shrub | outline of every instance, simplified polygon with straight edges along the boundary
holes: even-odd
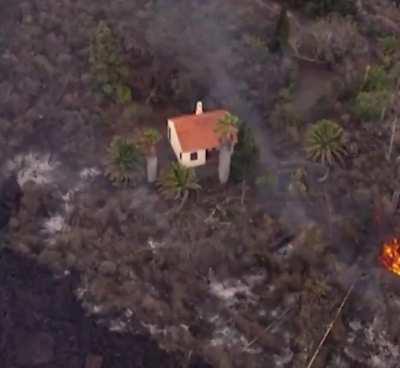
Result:
[[[354,22],[336,15],[334,15],[321,19],[310,27],[309,31],[299,31],[294,36],[294,45],[300,54],[313,59],[332,64],[342,61],[344,57],[360,54],[365,52],[367,43],[358,31]]]
[[[336,163],[343,163],[343,160],[346,153],[344,145],[343,130],[336,122],[327,119],[323,119],[314,124],[307,130],[305,142],[305,149],[308,156],[311,159],[325,165],[332,165]]]
[[[352,108],[354,115],[358,118],[363,121],[371,121],[380,119],[384,110],[388,107],[390,100],[391,93],[385,89],[381,91],[360,92],[355,100]]]
[[[108,25],[102,20],[97,27],[90,44],[90,55],[89,57],[90,69],[95,88],[99,89],[102,94],[113,99],[117,102],[122,103],[127,103],[131,101],[131,90],[128,83],[130,72],[128,65],[123,59],[122,49],[121,44]]]
[[[380,44],[382,48],[385,55],[391,56],[397,52],[399,50],[400,46],[400,42],[398,38],[396,36],[392,35],[387,35],[389,36],[385,36],[380,39]]]
[[[248,180],[252,181],[255,177],[258,164],[259,160],[259,150],[255,141],[254,136],[251,129],[245,124],[241,123],[239,127],[238,138],[238,142],[236,146],[232,157],[231,168],[231,176],[234,182],[239,182],[243,180]]]
[[[367,76],[364,84],[362,88],[364,92],[379,91],[386,90],[392,87],[393,83],[387,71],[381,66],[373,66],[367,70]]]
[[[143,162],[142,156],[135,144],[133,140],[119,136],[115,136],[108,148],[108,157],[106,161],[106,176],[111,180],[114,185],[124,185],[132,183],[137,176],[139,169],[141,169]]]

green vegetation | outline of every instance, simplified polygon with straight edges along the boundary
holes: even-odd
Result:
[[[106,176],[112,181],[114,185],[126,185],[132,183],[138,172],[141,169],[143,161],[141,154],[133,140],[119,136],[115,136],[112,141],[108,149],[109,156],[106,163]]]
[[[130,71],[128,66],[123,59],[122,48],[119,41],[110,28],[104,21],[101,21],[97,27],[90,44],[90,55],[89,60],[91,73],[95,88],[100,90],[101,93],[119,103],[127,103],[131,101],[132,97],[128,81],[129,81]]]
[[[359,119],[366,122],[380,119],[383,113],[390,103],[391,92],[394,86],[395,78],[390,71],[381,66],[375,66],[367,68],[364,83],[361,90],[356,97],[353,103],[352,110],[355,116]]]
[[[360,92],[356,98],[353,105],[353,112],[355,116],[361,120],[366,122],[380,119],[384,111],[387,107],[389,105],[391,93],[388,91],[384,90],[382,91]]]
[[[381,66],[374,66],[367,69],[366,74],[365,82],[362,89],[365,92],[379,91],[386,90],[393,87],[393,81],[390,77],[387,71]]]
[[[228,181],[230,176],[231,164],[232,155],[234,151],[234,147],[237,142],[238,136],[239,118],[231,114],[227,113],[223,118],[218,121],[215,130],[220,142],[219,151],[219,157],[218,174],[219,180],[221,184],[226,184]]]
[[[311,126],[306,133],[305,148],[307,154],[310,159],[325,165],[332,165],[336,163],[342,163],[346,152],[343,139],[343,129],[334,121],[323,119]]]
[[[230,141],[235,140],[239,125],[239,118],[231,114],[227,113],[223,118],[218,121],[216,126],[215,131],[222,141]]]
[[[270,48],[271,51],[275,51],[282,50],[288,46],[290,33],[290,24],[289,19],[287,13],[287,9],[286,5],[282,5],[281,9],[275,30],[275,32]]]
[[[171,199],[181,199],[183,204],[187,199],[190,193],[191,192],[195,192],[201,189],[201,187],[198,183],[195,173],[193,169],[184,167],[177,162],[173,162],[166,172],[162,176],[160,179],[159,185],[162,193],[166,198]]]
[[[155,147],[160,140],[161,140],[161,136],[160,132],[156,129],[152,128],[148,128],[143,130],[138,139],[137,142],[138,147],[143,151],[145,155],[151,154],[154,153]]]
[[[278,183],[279,181],[278,176],[270,171],[266,171],[264,174],[256,179],[256,185],[261,188],[268,190],[266,191],[275,192],[278,188]]]
[[[238,143],[235,148],[232,158],[231,166],[232,174],[232,178],[235,182],[239,182],[244,180],[248,180],[252,181],[255,177],[258,164],[259,160],[259,150],[257,146],[251,129],[244,123],[240,123],[239,127],[238,138]]]
[[[400,46],[400,42],[398,38],[394,35],[387,35],[389,36],[385,36],[380,39],[380,43],[383,50],[385,56],[393,56],[399,50]]]

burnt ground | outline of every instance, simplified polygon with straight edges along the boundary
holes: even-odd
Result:
[[[27,258],[17,258],[5,250],[2,261],[9,298],[5,308],[13,307],[9,320],[17,322],[26,315],[26,323],[9,327],[5,346],[12,368],[19,352],[19,364],[41,358],[26,355],[12,345],[19,339],[41,341],[44,349],[62,368],[74,355],[81,366],[87,352],[102,352],[108,364],[134,350],[129,342],[136,338],[137,356],[129,355],[129,364],[139,364],[151,354],[167,357],[158,366],[179,366],[179,356],[199,355],[217,368],[305,367],[355,274],[361,269],[372,276],[359,283],[314,366],[326,368],[346,367],[397,368],[398,360],[400,297],[396,277],[382,271],[375,260],[382,237],[370,219],[380,212],[373,203],[377,192],[386,208],[398,186],[398,146],[394,149],[392,161],[386,164],[383,146],[389,141],[390,121],[369,125],[354,120],[347,109],[348,89],[359,88],[351,82],[365,72],[349,57],[335,68],[298,62],[286,54],[271,54],[266,46],[272,36],[279,7],[275,1],[152,1],[32,0],[28,1],[5,1],[0,14],[0,159],[2,178],[15,171],[23,194],[19,208],[6,208],[6,216],[12,215],[8,228],[9,248]],[[242,204],[241,186],[230,185],[222,190],[215,178],[200,182],[204,189],[177,216],[172,210],[177,204],[167,201],[153,188],[142,182],[126,189],[113,188],[104,176],[106,148],[114,134],[130,135],[139,127],[150,126],[164,130],[167,116],[193,111],[194,101],[201,98],[208,109],[224,106],[250,124],[260,145],[262,171],[277,170],[282,191],[251,187]],[[91,36],[100,20],[106,20],[119,36],[133,72],[131,84],[135,101],[127,107],[103,102],[91,87],[88,60]],[[351,154],[343,168],[335,169],[323,184],[316,179],[324,173],[304,159],[302,135],[308,125],[324,117],[336,118],[344,128]],[[370,53],[372,32],[380,27],[398,34],[396,19],[400,16],[389,0],[364,1],[366,13],[358,21],[363,35],[358,58],[367,63],[377,59]],[[277,124],[272,124],[273,113],[283,104],[292,104],[295,117],[278,115]],[[159,152],[162,169],[170,161],[171,151],[164,140]],[[150,334],[165,351],[180,351],[177,359],[161,353],[149,339]],[[59,337],[51,326],[52,316],[66,329]],[[85,309],[103,328],[85,318],[71,290]],[[400,229],[398,211],[395,225],[381,230],[383,236]],[[43,334],[31,336],[37,325],[36,316],[42,316]],[[314,53],[316,44],[302,43],[300,49]],[[76,341],[89,332],[93,333],[80,348]],[[81,277],[55,279],[52,275],[76,274]],[[36,271],[35,262],[49,267],[52,271]],[[301,30],[313,25],[298,18]],[[306,172],[306,183],[296,174],[298,170]],[[41,294],[34,296],[36,279]],[[124,331],[124,337],[106,331]],[[156,97],[148,103],[147,99],[155,90]],[[19,193],[10,189],[10,198]],[[13,306],[20,301],[21,310]],[[368,28],[373,20],[375,30]]]
[[[56,277],[48,270],[35,262],[3,250],[0,256],[0,353],[2,367],[83,368],[87,359],[92,355],[102,357],[103,367],[128,368],[152,368],[167,367],[174,368],[182,366],[197,368],[209,366],[200,362],[195,362],[196,358],[187,358],[160,350],[155,341],[145,335],[112,333],[107,328],[96,323],[94,319],[87,317],[73,292],[78,280],[76,275],[68,275]]]

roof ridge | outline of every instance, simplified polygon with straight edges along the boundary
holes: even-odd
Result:
[[[168,118],[168,120],[171,120],[185,118],[200,118],[205,115],[210,115],[216,113],[220,113],[224,112],[225,113],[229,113],[227,110],[223,109],[219,109],[215,110],[212,110],[204,112],[200,114],[191,113],[191,114],[178,115],[173,117]]]

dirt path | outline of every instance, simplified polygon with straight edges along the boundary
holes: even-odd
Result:
[[[160,350],[155,342],[148,337],[139,335],[124,335],[110,332],[105,328],[95,324],[93,320],[86,317],[80,305],[75,299],[72,291],[77,281],[77,276],[70,276],[60,279],[55,279],[50,272],[29,260],[18,257],[8,251],[3,251],[0,255],[0,352],[2,368],[16,367],[65,368],[82,368],[89,354],[103,356],[103,367],[126,368],[176,368],[181,366],[179,356],[172,355]],[[194,361],[189,367],[199,368],[208,366]]]

